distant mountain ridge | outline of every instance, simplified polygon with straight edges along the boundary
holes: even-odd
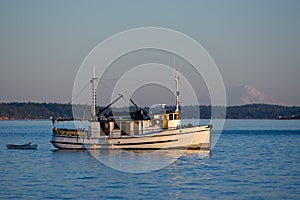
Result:
[[[49,119],[50,116],[57,117],[68,118],[72,118],[72,104],[46,103],[33,103],[29,102],[27,103],[0,103],[0,120],[29,119]],[[218,110],[223,111],[227,108],[226,115],[226,119],[274,119],[280,116],[284,117],[288,117],[300,114],[300,106],[282,106],[278,105],[258,104],[249,104],[245,105],[235,106],[230,106],[226,107],[218,106],[213,107],[215,115],[211,118],[221,118],[223,117]],[[202,105],[198,106],[186,106],[182,107],[182,118],[188,119],[189,118],[195,118],[206,119],[211,117],[211,113],[212,107],[207,105]],[[87,116],[86,113],[90,108],[86,105],[75,105],[82,114],[82,116]],[[116,111],[124,112],[125,108],[120,109],[116,108]],[[145,107],[145,111],[149,111],[149,108]]]
[[[234,85],[228,88],[227,91],[228,104],[231,105],[236,105],[255,104],[269,104],[280,105],[281,103],[270,96],[264,93],[256,88],[255,87],[243,84],[238,84],[240,85]]]

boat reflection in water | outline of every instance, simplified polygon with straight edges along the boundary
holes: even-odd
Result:
[[[93,157],[102,163],[111,168],[119,171],[131,173],[146,173],[159,170],[169,166],[171,163],[172,167],[176,167],[176,164],[173,165],[173,163],[182,157],[182,156],[186,157],[197,157],[200,159],[196,159],[199,163],[199,165],[204,164],[207,160],[203,158],[210,157],[210,153],[206,151],[192,150],[176,149],[178,150],[164,149],[159,150],[126,150],[110,151],[92,150],[88,150]]]

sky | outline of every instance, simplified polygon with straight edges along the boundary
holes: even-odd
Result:
[[[51,102],[66,103],[72,101],[72,89],[77,72],[87,55],[101,42],[113,35],[126,30],[142,27],[161,27],[175,30],[183,33],[194,39],[205,48],[216,64],[222,76],[226,90],[243,85],[258,91],[257,94],[263,94],[266,104],[270,98],[274,102],[285,105],[300,105],[299,75],[300,71],[300,1],[284,0],[226,0],[194,1],[160,0],[146,1],[142,0],[122,1],[84,1],[70,0],[34,1],[0,0],[0,102]],[[110,101],[99,96],[99,101],[106,104]],[[203,104],[210,104],[203,98]]]

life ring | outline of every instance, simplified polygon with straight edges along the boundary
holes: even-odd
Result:
[[[158,119],[156,119],[155,122],[156,125],[160,125],[160,120]]]

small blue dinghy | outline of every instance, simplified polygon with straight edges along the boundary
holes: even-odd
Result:
[[[20,145],[16,144],[7,144],[7,148],[10,149],[37,149],[37,146],[39,145],[35,144],[34,144],[29,143]]]

